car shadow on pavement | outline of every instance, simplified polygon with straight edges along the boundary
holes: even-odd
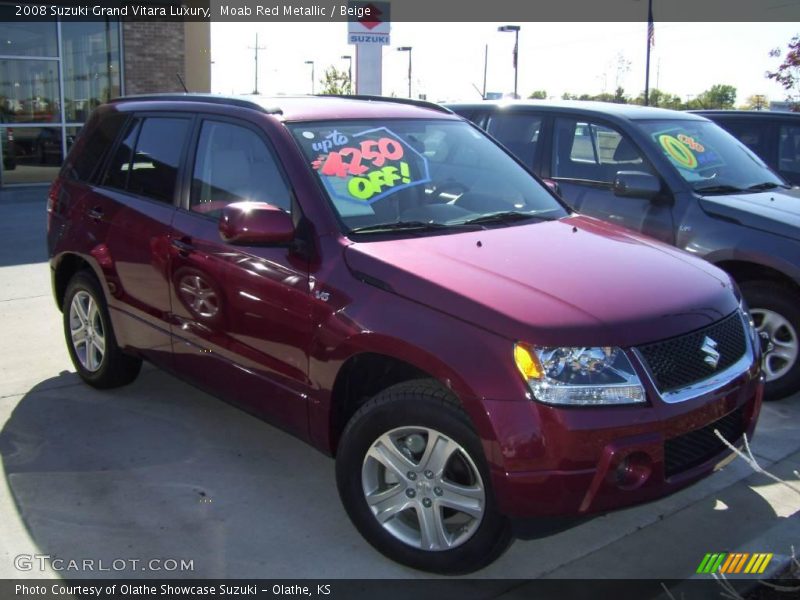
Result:
[[[402,578],[426,576],[389,561],[370,548],[351,525],[337,497],[332,461],[306,444],[157,370],[147,370],[130,386],[108,392],[75,383],[74,375],[66,373],[39,383],[21,398],[0,433],[0,459],[19,515],[3,517],[21,519],[41,553],[65,560],[94,560],[93,569],[61,572],[69,578],[111,577],[354,578]],[[584,564],[574,575],[578,577],[630,577],[613,565],[640,564],[639,577],[692,575],[683,564],[697,563],[695,552],[721,551],[747,541],[766,525],[779,522],[771,505],[746,486],[736,486],[703,498],[686,509],[675,508],[674,498],[597,518],[567,531],[542,539],[517,543],[502,559],[475,575],[485,577],[533,577],[572,564]],[[651,549],[653,565],[647,555],[648,537],[659,541],[659,550]],[[659,522],[652,511],[675,512],[671,518]],[[719,511],[718,498],[726,504],[726,511]],[[668,561],[682,569],[662,568]],[[768,547],[751,551],[779,551]]]

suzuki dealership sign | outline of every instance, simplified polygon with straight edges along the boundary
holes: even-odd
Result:
[[[351,16],[348,25],[348,44],[367,44],[390,45],[390,4],[386,2],[352,1],[348,4],[348,12]]]

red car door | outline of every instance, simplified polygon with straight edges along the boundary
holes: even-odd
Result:
[[[141,116],[131,120],[126,133],[117,147],[102,181],[88,206],[89,217],[107,222],[104,255],[97,257],[103,267],[110,290],[109,305],[116,333],[121,343],[137,349],[155,362],[169,367],[171,360],[171,338],[169,332],[170,299],[168,282],[169,234],[174,215],[178,173],[192,121],[191,117]]]
[[[289,212],[293,210],[292,193],[262,132],[246,123],[210,117],[200,122],[193,154],[189,160],[190,188],[186,205],[177,211],[173,224],[170,271],[176,368],[184,375],[213,392],[304,437],[307,431],[308,368],[306,354],[311,332],[307,260],[295,253],[289,245],[271,247],[237,246],[223,242],[217,227],[222,208],[228,203],[248,200],[268,202]]]

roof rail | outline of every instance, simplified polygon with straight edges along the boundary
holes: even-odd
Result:
[[[358,100],[375,101],[389,102],[416,106],[430,109],[449,114],[453,114],[453,111],[444,106],[430,101],[407,98],[388,97],[376,95],[354,94],[335,95],[333,94],[317,94],[318,97],[342,98]]]
[[[191,102],[206,103],[224,105],[231,105],[255,110],[269,114],[282,114],[282,109],[278,107],[266,107],[253,100],[242,97],[192,93],[187,94],[181,93],[157,93],[155,94],[129,95],[112,99],[111,102],[124,101],[168,101]]]

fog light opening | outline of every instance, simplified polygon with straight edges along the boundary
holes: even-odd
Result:
[[[618,464],[613,472],[614,483],[619,489],[626,490],[633,490],[642,486],[650,476],[652,472],[652,462],[649,456],[643,452],[634,452],[624,457]]]

